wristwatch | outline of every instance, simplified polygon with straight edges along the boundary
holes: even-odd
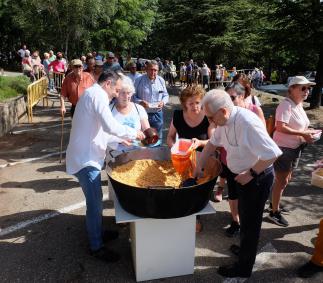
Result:
[[[254,170],[253,170],[251,167],[249,171],[250,173],[253,178],[257,178],[258,177],[258,173]]]

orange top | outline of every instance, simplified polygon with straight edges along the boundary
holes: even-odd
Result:
[[[75,106],[80,96],[84,93],[85,89],[86,89],[92,86],[95,82],[91,74],[83,72],[82,73],[81,78],[82,79],[78,80],[73,72],[66,76],[63,82],[61,91],[61,95],[68,98],[69,102],[73,103],[71,104]]]

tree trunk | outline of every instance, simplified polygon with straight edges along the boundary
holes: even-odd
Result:
[[[66,56],[64,56],[67,60],[68,56],[68,51],[69,37],[69,33],[67,33],[65,41],[65,51],[64,55]]]
[[[312,92],[311,100],[310,105],[310,109],[319,108],[321,104],[322,95],[323,81],[323,47],[320,48],[319,58],[316,71],[317,71],[315,79],[316,84],[313,89]]]

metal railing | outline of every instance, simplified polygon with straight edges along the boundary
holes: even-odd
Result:
[[[227,74],[219,80],[217,80],[216,75],[216,70],[211,70],[211,71],[208,82],[208,89],[212,86],[218,87],[219,86],[224,86],[228,84],[232,81],[232,76],[231,78],[230,74],[233,70],[226,70]],[[193,69],[191,83],[194,84],[202,84],[203,76],[202,76],[200,71],[194,70]],[[253,70],[254,69],[240,69],[235,71],[238,73],[247,73]],[[178,69],[176,72],[176,76],[173,81],[179,82],[180,80],[180,72]],[[164,71],[162,77],[167,81],[168,81],[168,76]],[[137,71],[137,73],[143,74],[147,73],[144,71]],[[185,74],[185,78],[184,83],[187,83],[187,77]],[[125,74],[129,74],[131,72],[127,71],[124,71]]]
[[[41,100],[39,99],[43,99],[43,103],[45,106],[45,97],[46,99],[47,97],[47,92],[48,82],[47,77],[43,77],[27,86],[27,102],[28,122],[32,124],[33,114],[33,106],[34,106]],[[48,107],[48,103],[47,99],[46,100],[46,104]]]
[[[62,84],[64,80],[65,76],[65,73],[56,72],[52,72],[49,74],[50,88],[51,89],[56,89],[57,93],[60,94],[61,92]]]

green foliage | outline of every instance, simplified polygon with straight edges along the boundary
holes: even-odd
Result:
[[[0,88],[0,102],[3,102],[8,99],[15,97],[19,95],[14,89],[7,87],[3,87],[5,88]]]
[[[19,95],[25,95],[27,92],[27,87],[30,82],[30,80],[25,76],[18,76],[16,77],[0,77],[0,101],[3,101],[9,98],[15,97]]]
[[[322,28],[323,30],[322,7],[319,0],[266,0],[262,1],[250,0],[202,0],[198,1],[190,0],[160,0],[157,20],[154,26],[154,32],[143,46],[143,50],[153,57],[158,55],[165,58],[172,58],[176,60],[183,60],[190,58],[207,60],[212,67],[216,63],[223,63],[228,66],[246,67],[263,66],[268,69],[274,68],[284,68],[293,73],[300,71],[315,69],[318,59],[319,49],[323,44]]]
[[[103,26],[98,31],[93,33],[93,38],[105,44],[105,46],[100,46],[100,48],[105,48],[111,50],[115,50],[119,51],[126,50],[130,51],[133,48],[138,46],[146,39],[148,34],[152,31],[151,29],[156,13],[156,8],[157,0],[153,0],[149,1],[145,0],[118,0],[115,8],[115,12],[108,27]]]
[[[4,29],[0,31],[0,35],[4,42],[0,44],[0,51],[7,52],[14,47],[17,51],[20,47],[20,44],[26,43],[31,51],[36,49],[44,51],[51,49],[55,51],[63,51],[67,57],[73,57],[94,49],[123,50],[138,47],[151,31],[151,27],[155,17],[157,0],[112,0],[108,1],[102,0],[20,0],[14,1],[4,0],[0,0],[0,21]]]

